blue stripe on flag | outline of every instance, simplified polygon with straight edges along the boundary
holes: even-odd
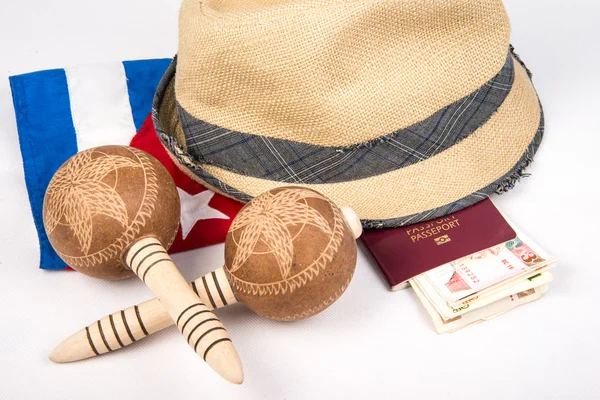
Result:
[[[10,82],[15,110],[21,151],[24,165],[25,179],[34,220],[40,243],[40,266],[45,269],[65,269],[65,264],[53,250],[43,227],[42,208],[45,191],[55,171],[71,156],[77,152],[77,145],[71,113],[68,86],[64,70],[58,69],[37,72],[10,77]]]
[[[159,82],[167,68],[171,64],[172,59],[153,59],[149,60],[124,61],[123,63],[127,79],[127,83],[131,107],[136,130],[139,130],[150,112],[154,95]]]

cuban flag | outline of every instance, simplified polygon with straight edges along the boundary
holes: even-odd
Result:
[[[178,188],[181,202],[181,218],[179,232],[169,252],[177,252],[224,241],[230,223],[242,205],[234,200],[218,195],[193,181],[175,166],[156,136],[150,115],[153,96],[159,81],[169,64],[171,59],[154,59],[89,65],[72,68],[41,71],[10,77],[10,81],[27,188],[33,217],[40,243],[40,269],[59,270],[68,268],[51,247],[44,229],[42,215],[43,198],[48,184],[56,170],[70,157],[77,152],[88,148],[109,144],[131,145],[150,153],[163,163],[171,174]]]

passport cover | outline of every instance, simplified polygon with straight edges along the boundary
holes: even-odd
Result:
[[[360,238],[372,255],[393,290],[402,288],[402,284],[412,278],[438,266],[513,239],[518,236],[489,198],[474,205],[443,217],[402,227],[376,230],[365,230]]]

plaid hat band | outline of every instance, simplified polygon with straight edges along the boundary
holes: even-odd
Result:
[[[178,104],[179,119],[185,134],[187,152],[197,161],[255,177],[290,183],[328,183],[359,179],[387,172],[410,165],[436,155],[465,138],[486,122],[502,103],[511,89],[514,76],[513,59],[509,54],[501,71],[474,92],[438,111],[425,120],[376,139],[343,147],[320,146],[312,144],[239,132],[198,120]],[[175,60],[168,73],[175,74]]]

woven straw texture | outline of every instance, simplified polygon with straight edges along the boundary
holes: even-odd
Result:
[[[541,109],[533,86],[524,68],[515,61],[515,79],[512,90],[502,105],[488,122],[464,140],[441,153],[426,160],[395,171],[363,179],[337,183],[317,185],[298,185],[318,190],[338,204],[351,206],[363,220],[384,220],[407,216],[438,208],[457,201],[491,184],[519,166],[521,159],[540,129]],[[206,172],[225,184],[240,192],[254,196],[283,184],[279,182],[245,176],[213,166],[180,159],[187,165]],[[188,175],[199,179],[194,173],[188,170]]]
[[[245,175],[292,184],[296,183],[319,184],[348,181],[384,173],[422,161],[445,150],[471,134],[487,121],[504,101],[511,89],[514,77],[513,57],[509,54],[501,71],[490,81],[473,93],[439,110],[423,121],[374,140],[351,146],[341,147],[318,146],[306,143],[238,132],[195,119],[181,107],[177,107],[179,116],[178,120],[184,132],[187,152],[193,159]],[[172,81],[176,71],[176,59],[164,75],[163,81]],[[170,86],[164,96],[174,96],[169,92]]]
[[[501,1],[442,0],[282,1],[210,1],[184,0],[181,8],[179,54],[175,87],[179,104],[195,118],[235,131],[325,146],[346,146],[374,139],[423,120],[441,108],[471,93],[497,74],[504,64],[509,43],[509,23]]]

